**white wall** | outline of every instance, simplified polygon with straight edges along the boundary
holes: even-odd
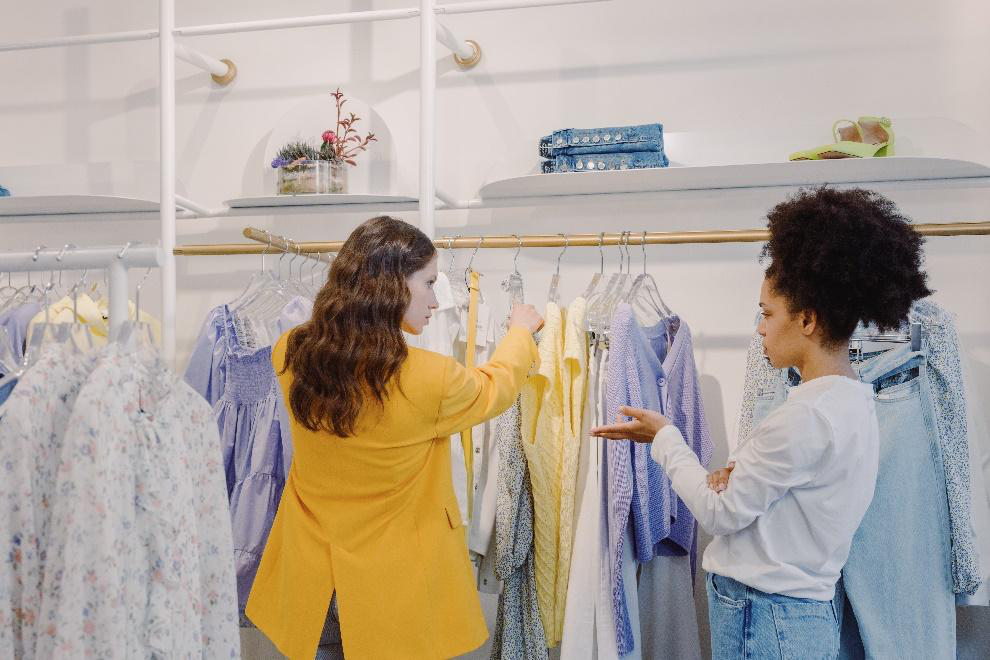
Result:
[[[827,2],[659,3],[642,0],[616,0],[602,4],[445,18],[458,34],[481,42],[485,59],[470,73],[458,72],[447,56],[438,61],[438,183],[459,197],[470,197],[489,179],[532,172],[537,164],[536,139],[556,128],[662,122],[668,132],[707,136],[706,162],[746,162],[828,142],[832,120],[866,113],[893,116],[902,153],[990,160],[986,122],[990,114],[990,8],[974,0],[859,3],[843,0]],[[418,136],[418,22],[397,22],[196,38],[189,45],[237,62],[239,77],[229,89],[216,88],[202,71],[177,63],[177,145],[179,192],[213,206],[233,196],[268,194],[269,133],[289,130],[277,118],[321,102],[336,87],[374,107],[392,134],[398,172],[394,193],[416,191]],[[18,181],[22,194],[94,187],[109,165],[140,173],[157,157],[157,42],[145,42],[0,54],[0,183]],[[734,438],[747,344],[761,275],[757,245],[648,247],[649,263],[669,304],[691,324],[718,463]],[[757,227],[786,190],[766,189],[652,195],[631,200],[600,198],[576,204],[438,214],[439,233],[538,233]],[[990,258],[990,237],[930,239],[927,247],[928,271],[942,301],[959,314],[959,329],[976,356],[975,375],[984,392],[990,392]],[[95,3],[60,1],[6,5],[0,25],[0,42],[157,26],[157,3],[113,0]],[[259,258],[179,258],[179,355],[182,362],[208,309],[238,294]],[[179,221],[179,243],[235,242],[248,223],[302,240],[344,238],[366,215],[310,216]],[[288,7],[259,0],[178,1],[177,25],[409,6],[412,0],[329,2],[301,0]],[[158,239],[156,222],[0,225],[0,249]],[[985,188],[923,185],[881,187],[916,221],[986,220],[990,195]],[[596,249],[571,249],[561,261],[563,299],[580,293],[599,263]],[[530,301],[542,304],[557,252],[533,249],[519,257]],[[503,299],[497,285],[511,266],[511,250],[478,254],[486,296],[497,304]],[[990,655],[988,610],[964,612],[969,657]],[[118,194],[156,195],[156,176],[117,176],[112,187]],[[698,164],[699,153],[671,151],[671,160]],[[62,176],[50,166],[68,163],[87,173]],[[607,268],[615,268],[617,250],[607,249]],[[149,285],[149,304],[157,305],[158,290]],[[633,248],[634,269],[641,267],[641,251]],[[699,610],[704,618],[704,594],[699,590]]]

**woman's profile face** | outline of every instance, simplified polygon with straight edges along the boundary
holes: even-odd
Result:
[[[758,332],[762,336],[765,354],[774,368],[785,368],[793,365],[796,357],[800,354],[803,336],[801,330],[801,324],[797,316],[789,311],[787,299],[775,292],[769,280],[765,278],[760,293],[761,320],[758,326]]]
[[[410,302],[401,323],[402,330],[415,335],[419,335],[427,324],[432,313],[439,305],[433,287],[438,275],[438,254],[434,254],[429,263],[406,279],[410,295]]]

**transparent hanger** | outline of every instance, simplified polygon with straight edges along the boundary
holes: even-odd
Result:
[[[603,286],[600,279],[598,286],[588,298],[587,324],[588,331],[597,332],[601,324],[598,319],[602,312],[602,306],[606,300],[609,294],[617,284],[622,272],[622,252],[621,243],[626,233],[622,231],[618,245],[620,259],[618,271],[611,274],[609,278]]]
[[[643,272],[636,277],[633,284],[625,298],[625,302],[642,311],[646,312],[649,316],[641,319],[641,321],[652,321],[653,312],[659,316],[659,320],[673,315],[671,311],[663,301],[656,282],[652,275],[647,273],[647,265],[645,245],[647,232],[643,230],[642,234],[641,245],[643,257]],[[644,300],[643,292],[648,295]]]
[[[477,244],[469,259],[467,266],[464,271],[464,283],[465,287],[464,289],[469,295],[470,291],[469,276],[473,269],[473,260],[482,246],[484,241],[484,236],[480,236]],[[484,297],[481,291],[480,284],[479,287],[478,294],[480,302],[484,302]],[[479,282],[482,275],[479,271]]]
[[[518,265],[517,261],[522,248],[522,240],[518,234],[511,234],[518,240],[517,248],[513,260],[513,270],[501,284],[502,288],[509,294],[510,300],[510,306],[524,302],[524,290],[523,279],[518,269]]]
[[[594,317],[591,321],[593,330],[600,334],[606,334],[616,305],[620,302],[631,281],[629,270],[631,266],[631,260],[628,249],[629,231],[623,231],[620,240],[620,270],[618,276],[612,280],[611,285],[596,306]],[[623,272],[622,264],[626,263],[626,268]],[[624,245],[624,259],[622,257]]]
[[[272,234],[265,230],[263,230],[268,239],[267,245],[261,254],[261,270],[254,273],[248,283],[246,287],[239,296],[227,304],[231,310],[237,309],[249,300],[253,298],[260,289],[266,286],[270,286],[275,280],[275,276],[270,270],[266,268],[265,257],[272,247]]]
[[[141,292],[153,269],[149,267],[135,289],[134,312],[134,318],[128,320],[121,325],[117,338],[117,342],[133,349],[156,349],[156,341],[154,331],[150,323],[141,320]]]
[[[559,294],[558,290],[560,277],[559,271],[561,259],[569,246],[569,238],[564,234],[560,233],[559,236],[563,237],[564,241],[564,246],[558,256],[555,272],[551,279],[550,285],[547,297],[549,302],[556,304],[559,304]]]
[[[610,325],[611,320],[618,305],[623,301],[625,296],[632,284],[631,269],[631,256],[629,250],[629,243],[631,232],[625,232],[624,249],[626,266],[625,272],[620,275],[614,287],[603,305],[602,312],[599,318],[602,331],[606,331]]]
[[[603,246],[604,232],[600,232],[598,246],[600,254],[600,271],[594,274],[588,286],[582,296],[587,302],[598,286],[602,279],[604,271],[604,253]]]

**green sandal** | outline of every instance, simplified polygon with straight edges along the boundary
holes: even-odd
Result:
[[[790,161],[803,160],[881,157],[894,156],[894,135],[889,118],[865,116],[859,118],[857,122],[845,119],[838,120],[833,125],[832,133],[836,142],[813,149],[796,152],[789,156]],[[844,122],[850,125],[839,128],[839,124]]]

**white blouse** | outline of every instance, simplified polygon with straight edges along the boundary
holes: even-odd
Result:
[[[707,488],[707,473],[674,425],[665,426],[655,437],[650,454],[668,472],[674,488],[706,531],[716,536],[704,553],[703,568],[765,592],[821,600],[831,599],[842,568],[847,559],[854,534],[872,500],[878,468],[879,431],[871,386],[843,376],[826,376],[811,380],[789,390],[788,401],[769,414],[734,453],[736,464],[725,491],[719,494]]]

